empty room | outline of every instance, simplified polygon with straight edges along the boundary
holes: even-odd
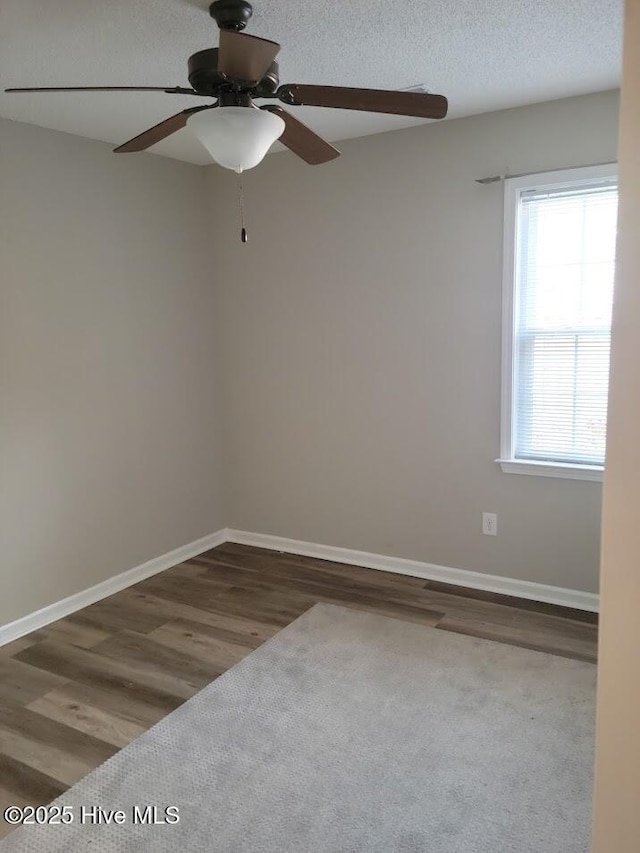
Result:
[[[314,3],[307,0],[0,0],[0,852],[297,853],[637,853],[640,849],[640,539],[640,383],[640,241],[640,0],[449,0],[380,0]]]

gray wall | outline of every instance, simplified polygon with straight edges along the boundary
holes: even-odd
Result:
[[[0,552],[2,560],[0,622],[10,621],[220,528],[226,522],[221,493],[215,341],[212,331],[215,281],[207,261],[208,232],[204,216],[206,200],[202,169],[152,156],[114,156],[109,146],[30,126],[0,120]]]
[[[473,179],[498,173],[544,170],[616,160],[618,94],[604,93],[422,127],[341,143],[343,157],[328,166],[308,167],[288,153],[276,154],[244,177],[250,243],[239,243],[235,176],[216,167],[208,168],[212,226],[220,236],[213,256],[221,287],[219,329],[225,367],[222,404],[230,502],[228,524],[234,527],[591,591],[597,590],[601,488],[599,484],[504,474],[493,461],[499,453],[502,226],[502,185],[480,186]],[[487,538],[480,533],[481,511],[498,512],[499,536]]]
[[[594,591],[597,571],[600,493],[598,484],[505,475],[492,460],[498,455],[502,196],[501,186],[479,187],[473,178],[498,172],[554,168],[615,159],[617,95],[607,93],[345,142],[342,159],[325,167],[309,168],[287,153],[275,155],[244,177],[250,241],[245,247],[238,240],[235,176],[215,167],[206,170],[148,155],[116,157],[102,144],[0,119],[0,552],[2,559],[0,623],[10,621],[225,526],[230,526]],[[483,537],[479,531],[482,510],[499,513],[499,537]]]

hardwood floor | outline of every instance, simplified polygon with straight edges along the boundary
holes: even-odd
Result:
[[[595,663],[597,638],[596,615],[407,577],[228,543],[89,607],[0,649],[0,805],[46,804],[297,617],[318,601],[375,611],[396,618]],[[11,829],[0,821],[0,836]]]

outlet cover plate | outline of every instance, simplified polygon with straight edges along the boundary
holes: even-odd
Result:
[[[497,536],[497,514],[493,513],[483,512],[482,517],[482,531],[484,535],[488,535]]]

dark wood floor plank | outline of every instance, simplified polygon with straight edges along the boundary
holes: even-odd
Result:
[[[128,595],[137,599],[139,605],[150,609],[159,616],[161,625],[175,618],[179,618],[232,631],[246,636],[250,639],[257,638],[264,640],[272,636],[279,630],[279,626],[261,622],[255,619],[245,619],[222,612],[217,612],[171,600],[151,593],[143,584],[125,591]]]
[[[227,543],[204,554],[198,558],[227,562],[231,559],[238,565],[261,571],[280,570],[289,567],[300,569],[309,568],[321,574],[327,574],[339,579],[348,580],[387,589],[391,587],[408,588],[421,588],[426,583],[423,579],[412,576],[370,569],[345,563],[340,563],[293,554],[273,551],[231,543]]]
[[[0,646],[0,658],[12,657],[24,649],[34,644],[43,638],[37,631],[2,646]]]
[[[220,595],[232,588],[231,584],[218,582],[215,578],[189,577],[184,575],[181,566],[179,571],[168,575],[162,574],[154,576],[132,587],[133,591],[147,592],[163,598],[205,610],[210,609]],[[133,630],[139,630],[133,626],[129,626]],[[151,630],[159,625],[155,624]]]
[[[120,592],[86,608],[79,612],[67,618],[71,622],[85,626],[92,625],[107,631],[127,629],[136,631],[140,633],[147,633],[162,624],[162,618],[137,605],[135,601]]]
[[[565,619],[553,615],[526,611],[518,611],[512,627],[519,631],[526,631],[536,642],[562,648],[568,651],[575,649],[577,654],[589,653],[591,659],[595,660],[597,648],[597,626]]]
[[[460,596],[512,607],[521,610],[539,612],[545,614],[563,618],[569,620],[582,622],[594,625],[598,625],[598,613],[552,604],[482,590],[478,590],[446,583],[431,581],[427,581],[424,587],[428,590]]]
[[[235,585],[237,579],[247,576],[259,578],[265,575],[264,567],[259,564],[255,566],[244,565],[242,559],[231,557],[223,557],[216,559],[201,557],[194,557],[164,573],[164,578],[169,578],[176,574],[182,576],[186,573],[195,578],[207,578],[207,573],[203,569],[214,565],[217,571],[208,575],[208,579],[215,579],[221,584]]]
[[[297,604],[292,606],[295,595],[284,590],[278,601],[273,601],[273,592],[268,593],[241,587],[228,587],[224,592],[206,593],[210,581],[204,580],[187,582],[179,577],[173,577],[170,583],[150,579],[132,588],[135,592],[146,594],[169,603],[186,606],[208,614],[207,619],[211,619],[213,614],[217,614],[221,617],[231,616],[247,623],[254,621],[264,626],[281,627],[291,621],[315,603],[314,598],[297,596]]]
[[[0,784],[0,815],[3,814],[5,809],[9,806],[16,805],[22,807],[29,805],[39,805],[39,803],[30,802],[15,792],[6,788]],[[4,819],[0,819],[0,840],[6,836],[16,828],[4,820]],[[0,758],[0,780],[2,777],[1,757]]]
[[[26,705],[53,689],[66,683],[67,679],[57,674],[46,672],[21,661],[11,658],[0,658],[0,700],[8,700],[19,705]]]
[[[289,565],[273,560],[269,562],[263,561],[262,571],[244,572],[240,569],[223,561],[195,558],[189,563],[201,566],[202,576],[206,578],[224,578],[234,585],[258,589],[268,586],[287,587],[313,593],[318,590],[342,591],[359,595],[366,594],[378,596],[383,588],[386,594],[402,600],[413,601],[417,589],[422,588],[387,584],[383,587],[379,584],[355,580],[354,578],[311,568]],[[245,558],[237,557],[238,562]],[[370,575],[376,574],[370,571]]]
[[[59,642],[66,643],[84,648],[89,648],[108,638],[115,629],[102,628],[87,621],[86,623],[76,620],[71,616],[58,621],[42,629],[38,633],[39,638]]]
[[[303,594],[284,589],[280,591],[274,590],[265,591],[236,587],[218,596],[208,609],[231,614],[245,618],[256,619],[261,622],[275,624],[283,627],[295,619],[317,602],[317,597]]]
[[[20,706],[13,706],[7,702],[0,702],[0,752],[66,785],[73,784],[112,755],[118,748]],[[0,784],[5,784],[1,777]]]
[[[242,635],[226,632],[201,624],[180,619],[176,619],[165,624],[148,635],[149,639],[204,663],[222,673],[239,661],[261,644],[259,640],[250,645],[242,642]]]
[[[224,671],[225,667],[217,667],[212,664],[208,665],[199,660],[153,640],[149,636],[127,631],[123,631],[111,637],[94,648],[95,654],[117,662],[125,662],[129,665],[144,668],[146,672],[156,674],[161,678],[170,678],[173,682],[185,683],[188,694],[202,688]]]
[[[49,642],[42,642],[19,653],[18,659],[47,671],[57,673],[77,682],[105,689],[119,689],[147,702],[171,710],[195,692],[193,688],[182,681],[147,669],[130,662],[119,661],[96,654],[91,651]]]
[[[153,701],[158,697],[148,691],[136,689],[123,690],[117,683],[108,688],[92,686],[83,683],[69,682],[64,686],[46,694],[44,698],[55,696],[56,700],[67,704],[73,712],[73,706],[94,708],[110,716],[129,721],[145,730],[153,725],[183,701],[177,697],[168,697],[168,701]]]
[[[3,791],[3,800],[7,793],[21,801],[12,800],[5,805],[25,803],[35,805],[46,804],[64,792],[68,788],[65,784],[18,761],[0,752],[0,781]]]
[[[516,613],[512,606],[464,595],[470,591],[455,587],[455,594],[443,592],[423,586],[410,587],[387,584],[384,588],[384,594],[369,582],[357,584],[350,579],[342,578],[334,581],[331,575],[305,568],[299,569],[286,564],[277,569],[271,568],[269,562],[264,558],[264,574],[256,573],[237,578],[237,586],[268,594],[287,589],[324,602],[341,604],[359,609],[369,609],[373,611],[434,626],[444,613],[464,617],[469,615],[482,616],[486,621],[507,625],[515,619]],[[208,577],[216,577],[218,572],[229,570],[225,567],[219,567],[214,560],[203,561],[198,559]],[[379,573],[372,570],[363,570],[374,576]]]
[[[132,720],[129,715],[125,716],[104,709],[94,704],[90,704],[69,696],[63,689],[52,691],[36,700],[27,706],[32,711],[64,725],[85,733],[117,747],[123,747],[146,730],[147,725]]]
[[[0,732],[10,731],[28,738],[44,747],[55,746],[94,764],[103,762],[113,754],[114,750],[110,745],[94,737],[70,728],[27,708],[15,705],[7,701],[0,701]]]
[[[381,597],[377,588],[363,585],[359,587],[350,581],[332,582],[325,576],[319,575],[313,576],[312,571],[302,571],[303,577],[296,576],[295,572],[286,571],[277,575],[270,573],[239,576],[236,580],[236,589],[242,588],[266,596],[282,596],[285,591],[304,596],[311,600],[350,606],[356,609],[365,609],[430,625],[436,624],[443,612],[430,606],[428,597],[421,594],[422,590],[407,590],[396,587],[388,589],[385,596]],[[219,571],[227,571],[226,567],[220,567],[214,564],[203,564],[203,570],[210,576],[216,576]]]
[[[92,762],[79,758],[63,749],[52,745],[43,745],[29,737],[9,729],[0,728],[0,753],[21,763],[44,775],[55,779],[66,788],[74,784],[102,762]]]
[[[258,648],[268,638],[263,638],[254,632],[250,634],[213,624],[204,624],[200,621],[195,622],[182,618],[177,618],[169,621],[149,635],[150,639],[157,640],[157,637],[165,634],[173,636],[174,632],[191,632],[208,637],[216,641],[251,650]]]
[[[454,595],[437,592],[427,589],[418,591],[417,595],[424,606],[430,607],[449,616],[465,619],[479,619],[493,624],[508,626],[513,622],[517,615],[518,611],[511,607],[466,597],[462,595]]]
[[[407,574],[395,573],[342,563],[323,560],[292,554],[283,554],[281,565],[296,568],[317,568],[321,573],[338,578],[349,579],[356,583],[362,583],[382,589],[410,590],[422,588],[425,583],[424,579]]]

